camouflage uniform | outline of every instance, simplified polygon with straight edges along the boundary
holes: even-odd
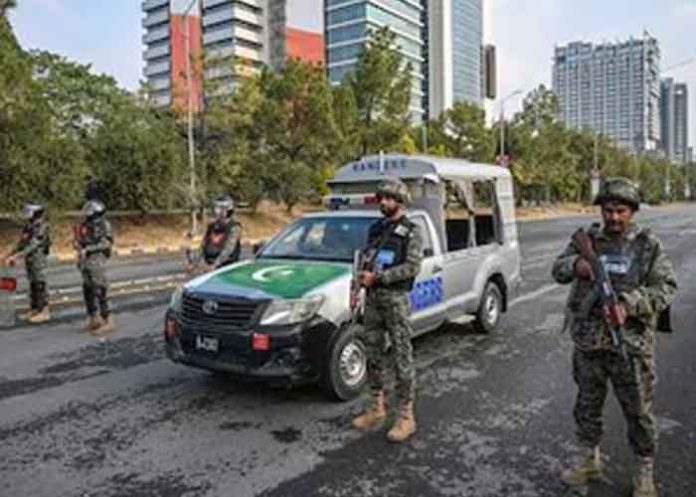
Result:
[[[30,306],[33,311],[40,311],[48,305],[48,292],[45,272],[47,265],[47,259],[50,249],[50,226],[44,219],[39,219],[29,222],[24,226],[21,238],[13,254],[20,257],[24,258],[27,275],[30,286]]]
[[[586,448],[598,447],[602,434],[602,412],[607,392],[607,381],[611,381],[617,398],[622,408],[628,427],[628,437],[636,456],[652,457],[655,451],[657,429],[652,407],[655,376],[654,345],[658,317],[669,305],[677,289],[675,273],[660,241],[649,231],[634,225],[623,237],[613,235],[595,225],[589,231],[595,245],[595,249],[627,311],[624,339],[628,357],[627,363],[613,350],[610,333],[597,306],[593,306],[594,290],[592,282],[575,279],[574,269],[579,257],[578,250],[572,242],[557,259],[553,267],[553,277],[559,283],[572,285],[567,306],[567,317],[575,348],[573,359],[573,374],[578,390],[574,414],[579,442]]]
[[[84,221],[79,227],[80,236],[78,241],[81,254],[78,264],[83,280],[83,291],[87,313],[93,317],[99,312],[102,318],[107,319],[111,313],[109,306],[107,294],[108,290],[108,281],[106,273],[106,262],[110,256],[113,243],[112,229],[109,221],[100,216]]]
[[[385,230],[392,230],[391,234],[384,245],[382,251],[394,259],[393,265],[387,260],[380,263],[380,256],[377,257],[378,270],[376,284],[367,292],[364,321],[364,340],[367,350],[368,380],[373,391],[381,391],[384,387],[387,357],[385,356],[386,338],[388,334],[396,370],[397,392],[402,403],[413,402],[415,374],[411,341],[412,327],[409,321],[409,305],[408,294],[419,271],[422,259],[423,247],[422,234],[419,227],[410,221],[404,216],[396,222],[394,227],[388,220],[381,220],[371,227],[369,239],[370,243],[380,238]]]

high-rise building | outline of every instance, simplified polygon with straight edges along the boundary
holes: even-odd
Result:
[[[429,115],[434,118],[450,107],[457,101],[467,101],[482,105],[483,19],[483,0],[452,0],[448,1],[430,0],[428,13],[429,31],[428,39],[430,48],[428,56],[429,74]]]
[[[234,71],[254,71],[264,64],[273,65],[282,60],[282,35],[285,25],[285,0],[202,0],[202,40],[206,63],[205,79],[210,91],[217,95],[230,92],[234,86]],[[277,39],[279,32],[281,37]]]
[[[191,80],[192,100],[196,110],[202,106],[204,81],[206,97],[228,93],[234,88],[236,74],[254,72],[264,65],[279,68],[288,56],[316,62],[317,43],[316,36],[312,40],[312,52],[296,45],[296,34],[288,28],[286,20],[286,0],[144,0],[141,6],[146,15],[142,22],[146,32],[143,36],[145,65],[144,74],[154,101],[161,105],[173,105],[184,108],[188,100],[187,59],[192,62]],[[310,33],[303,32],[303,40],[309,40]]]
[[[285,32],[285,38],[286,56],[290,58],[294,58],[320,65],[325,65],[325,48],[324,39],[322,34],[288,27]]]
[[[413,71],[413,82],[411,106],[412,116],[415,121],[436,117],[458,100],[466,100],[480,104],[482,100],[482,74],[483,0],[325,0],[325,36],[327,47],[327,68],[329,79],[336,84],[347,74],[355,69],[358,57],[365,47],[370,31],[386,25],[395,33],[397,46],[405,61],[411,64]]]
[[[661,81],[661,147],[667,159],[673,162],[684,164],[689,161],[688,86],[683,83],[676,83],[671,77]]]
[[[568,126],[574,129],[592,130],[614,139],[618,145],[638,153],[643,153],[657,150],[660,140],[660,113],[659,109],[660,87],[659,77],[660,69],[660,51],[658,41],[647,34],[642,38],[632,38],[624,42],[595,45],[585,42],[576,42],[563,46],[556,47],[553,68],[553,89],[559,99],[561,116]]]
[[[425,61],[425,34],[427,30],[424,24],[426,0],[325,0],[325,30],[327,69],[330,82],[339,83],[344,76],[355,69],[359,55],[363,50],[372,30],[388,25],[396,36],[396,45],[406,61],[412,65],[413,82],[411,108],[415,120],[421,120],[425,117],[424,96],[424,82],[427,72]]]
[[[143,73],[150,90],[150,96],[157,105],[173,105],[180,108],[186,108],[188,97],[186,71],[188,47],[191,54],[201,54],[201,31],[198,5],[190,0],[146,0],[141,4],[145,15],[142,24],[146,31],[142,38],[145,48],[143,55],[145,62]],[[201,100],[201,89],[200,78],[191,78],[192,101],[195,109],[199,108]]]

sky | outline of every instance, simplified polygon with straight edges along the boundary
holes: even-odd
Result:
[[[503,97],[517,90],[525,93],[542,83],[550,87],[552,54],[555,45],[577,40],[601,42],[637,37],[646,29],[660,41],[663,69],[696,56],[696,44],[693,37],[696,32],[696,0],[485,0],[485,39],[498,47],[499,96]],[[19,0],[11,19],[21,43],[26,48],[46,49],[92,65],[94,70],[112,75],[126,88],[136,89],[142,76],[142,34],[140,0]],[[322,30],[322,0],[289,0],[288,17],[293,26],[318,31]],[[696,146],[696,60],[691,64],[662,74],[689,84],[690,93],[691,144]],[[521,105],[519,97],[506,103],[506,111],[514,112]],[[487,103],[488,114],[499,113],[499,102]]]

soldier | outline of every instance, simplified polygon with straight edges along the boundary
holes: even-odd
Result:
[[[574,344],[573,373],[578,389],[574,414],[578,439],[584,453],[579,464],[562,472],[562,478],[569,486],[582,485],[601,477],[601,461],[599,447],[602,431],[602,412],[609,380],[622,409],[628,426],[628,437],[635,455],[635,468],[633,478],[633,497],[652,497],[657,496],[654,479],[654,459],[657,430],[652,408],[655,373],[655,335],[659,313],[667,311],[677,288],[673,267],[659,240],[649,230],[638,227],[633,220],[635,212],[639,210],[640,200],[637,188],[626,179],[616,178],[605,182],[594,204],[601,205],[604,227],[596,224],[588,231],[594,247],[612,282],[620,303],[611,324],[625,327],[623,338],[627,356],[626,360],[613,348],[609,329],[598,306],[593,305],[593,270],[589,262],[580,256],[578,248],[572,242],[556,260],[553,267],[553,277],[561,284],[572,284],[567,307],[570,327]]]
[[[24,206],[23,215],[26,221],[21,238],[14,251],[5,261],[7,265],[15,265],[18,258],[24,258],[27,275],[30,287],[30,310],[24,317],[28,322],[36,324],[50,321],[50,312],[48,302],[48,292],[45,271],[51,243],[50,236],[50,227],[45,218],[45,207],[38,203],[29,203]]]
[[[399,179],[389,179],[380,184],[377,195],[384,218],[372,225],[369,231],[368,248],[376,251],[374,271],[364,271],[361,276],[363,286],[367,288],[364,321],[364,341],[367,351],[368,380],[372,391],[372,403],[363,413],[353,419],[352,424],[357,429],[367,429],[378,425],[386,419],[385,366],[388,359],[387,353],[391,355],[396,368],[396,387],[400,402],[397,420],[386,436],[391,442],[402,442],[409,438],[416,430],[413,408],[415,373],[411,340],[412,328],[409,319],[409,302],[408,295],[420,270],[423,248],[422,234],[419,227],[406,218],[404,207],[409,198],[408,187]],[[385,351],[388,333],[391,346],[390,351]]]
[[[88,200],[82,208],[83,220],[76,228],[74,245],[78,255],[78,267],[82,273],[83,283],[83,291],[88,318],[84,329],[94,335],[99,336],[107,334],[114,330],[114,323],[108,300],[108,282],[105,268],[107,260],[111,255],[111,250],[114,242],[111,225],[105,217],[105,205],[97,200]]]
[[[234,202],[231,197],[225,195],[217,198],[213,204],[213,210],[214,220],[208,226],[199,251],[190,263],[188,268],[191,272],[202,260],[209,266],[215,269],[237,262],[240,256],[241,248],[241,239],[242,229],[240,224],[234,220]]]

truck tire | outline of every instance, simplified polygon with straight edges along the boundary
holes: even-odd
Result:
[[[362,341],[357,335],[358,327],[350,325],[341,328],[336,334],[329,347],[321,382],[322,389],[327,397],[335,401],[347,401],[357,396],[362,392],[367,380],[367,355],[365,347]]]
[[[474,327],[477,332],[484,334],[489,333],[495,329],[499,323],[503,309],[503,298],[501,290],[496,283],[492,281],[488,281],[484,289],[474,323]]]

